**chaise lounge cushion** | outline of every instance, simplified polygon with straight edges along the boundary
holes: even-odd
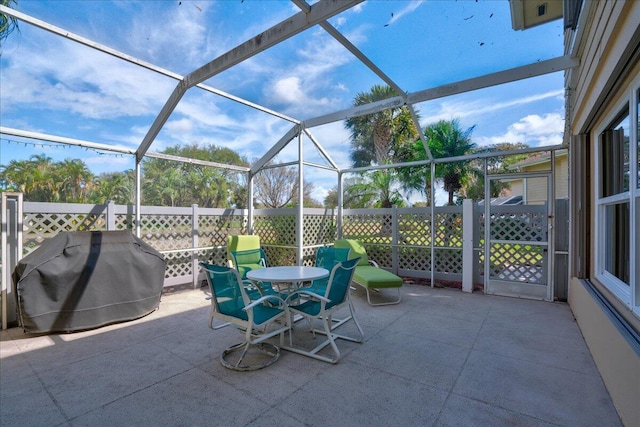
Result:
[[[364,266],[358,265],[355,270],[353,280],[362,286],[369,288],[392,288],[401,287],[403,283],[402,279],[389,271],[369,265]]]
[[[334,247],[339,248],[350,248],[349,257],[351,258],[362,257],[355,270],[353,280],[357,283],[367,288],[397,288],[403,285],[402,278],[388,271],[375,266],[369,262],[366,251],[361,242],[351,239],[342,239],[335,242]]]

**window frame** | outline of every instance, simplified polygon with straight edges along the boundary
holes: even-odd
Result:
[[[629,89],[613,107],[610,114],[603,118],[601,126],[597,128],[594,136],[595,166],[598,173],[593,181],[595,205],[595,226],[594,245],[592,249],[595,253],[594,262],[595,278],[632,311],[636,316],[640,317],[640,264],[637,260],[640,256],[640,189],[636,178],[640,172],[640,165],[638,165],[638,153],[640,142],[639,128],[640,124],[639,110],[640,100],[640,76],[633,81]],[[628,110],[629,124],[629,188],[619,193],[603,197],[603,187],[604,171],[602,141],[604,132],[612,128],[615,123],[625,117]],[[620,204],[627,204],[629,211],[629,285],[606,269],[607,254],[610,249],[607,245],[608,231],[606,221],[608,208]]]

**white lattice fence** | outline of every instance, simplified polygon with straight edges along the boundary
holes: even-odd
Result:
[[[412,271],[420,271],[425,278],[431,270],[431,251],[429,247],[431,239],[431,214],[429,209],[410,210],[400,209],[397,216],[399,240],[400,244],[398,259],[398,271],[408,274]]]
[[[243,211],[234,211],[220,215],[207,209],[200,209],[198,212],[198,228],[199,246],[226,246],[228,236],[233,235],[238,235],[247,234],[247,214]]]
[[[417,277],[430,277],[431,263],[431,208],[397,208],[395,209],[358,210],[346,210],[343,217],[343,237],[362,241],[367,250],[368,256],[381,266],[402,275]],[[434,275],[435,279],[459,281],[462,279],[462,206],[435,207],[434,236]]]
[[[546,247],[525,243],[529,242],[547,242],[547,217],[546,206],[506,206],[492,207],[492,213],[490,221],[490,240],[499,240],[504,242],[492,243],[491,247],[490,278],[495,279],[544,284],[546,280],[544,264],[546,258],[543,253]]]
[[[273,266],[288,265],[293,265],[297,262],[296,247],[296,226],[297,216],[296,211],[289,209],[261,209],[254,212],[253,233],[260,236],[261,245],[265,251],[268,263]]]
[[[461,206],[448,206],[446,207],[440,207],[435,209],[434,231],[434,259],[435,271],[434,277],[441,280],[462,281],[463,266],[462,259],[462,247],[463,243],[462,234],[463,222]]]
[[[439,279],[458,280],[463,270],[462,259],[462,216],[460,207],[436,207],[433,222],[430,208],[408,208],[345,210],[343,220],[343,237],[363,241],[370,257],[383,267],[407,277],[431,277],[431,247],[432,223],[434,236],[434,278]],[[194,206],[187,208],[141,207],[141,226],[143,239],[155,248],[164,252],[168,263],[165,283],[195,282],[197,261],[202,259],[218,264],[226,264],[226,239],[230,235],[247,233],[247,211],[241,210],[205,209]],[[25,254],[37,248],[43,240],[63,231],[135,229],[135,214],[131,206],[36,203],[24,202],[23,241]],[[297,209],[259,209],[254,214],[253,233],[259,235],[271,265],[291,265],[297,263]],[[305,209],[303,220],[303,264],[310,265],[314,264],[317,246],[332,243],[336,237],[336,216],[332,210]],[[539,214],[523,211],[522,215],[495,216],[492,225],[492,236],[498,239],[505,236],[524,241],[538,239],[546,230]],[[492,263],[491,274],[504,274],[507,259],[513,264],[538,266],[540,248],[533,249],[517,244],[493,248],[501,261]],[[479,283],[483,281],[484,216],[482,207],[474,207],[474,282]],[[534,273],[525,271],[513,273],[530,282],[537,280]]]
[[[23,243],[24,255],[30,253],[42,244],[44,240],[52,237],[61,232],[78,231],[101,231],[107,229],[106,210],[106,205],[102,206],[79,204],[65,204],[31,203],[25,202],[24,205],[32,209],[24,210],[23,225]]]

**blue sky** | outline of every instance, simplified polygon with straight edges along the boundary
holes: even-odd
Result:
[[[0,61],[0,125],[135,149],[178,82],[21,22],[20,33],[14,33],[3,43]],[[330,22],[405,91],[414,92],[562,55],[563,32],[561,19],[523,32],[511,30],[508,1],[366,1],[332,18]],[[292,2],[245,0],[48,1],[19,0],[18,11],[180,75],[188,73],[299,11]],[[307,119],[348,108],[358,93],[383,82],[319,27],[314,27],[208,80],[205,84],[298,119]],[[522,142],[535,146],[561,143],[564,123],[563,74],[557,73],[415,105],[423,127],[440,119],[458,119],[464,128],[476,126],[471,138],[479,145],[503,142]],[[159,152],[169,145],[198,143],[229,147],[251,160],[261,157],[292,125],[288,122],[195,88],[187,92],[150,149]],[[44,153],[56,160],[81,157],[95,174],[134,168],[131,156],[115,155],[2,135],[0,164]],[[349,166],[349,135],[341,122],[309,129],[341,169]],[[318,201],[335,185],[335,174],[305,167],[306,178],[315,184]],[[278,158],[283,161],[295,160],[298,148],[292,143]],[[305,159],[321,162],[314,148],[305,148]]]

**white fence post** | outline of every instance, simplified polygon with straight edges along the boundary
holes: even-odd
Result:
[[[191,206],[192,210],[192,248],[199,248],[199,213],[197,204],[194,204]],[[195,290],[198,286],[198,278],[200,269],[199,264],[198,254],[195,250],[191,252],[192,276],[192,284]]]
[[[473,211],[473,201],[469,199],[465,199],[463,202],[463,246],[462,261],[463,265],[462,280],[462,292],[473,292],[473,250],[474,246],[473,241],[473,228],[474,224]]]
[[[114,201],[110,200],[108,202],[107,200],[106,213],[106,227],[107,231],[117,230],[116,229],[116,218],[115,205]]]

